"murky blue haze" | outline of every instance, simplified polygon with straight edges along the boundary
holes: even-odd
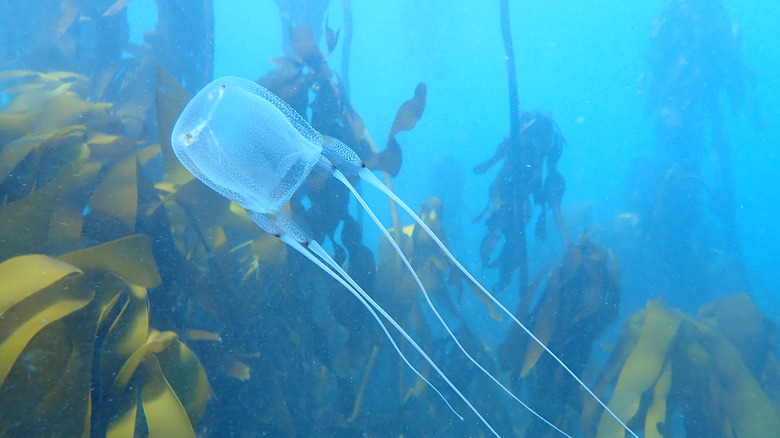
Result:
[[[695,437],[718,433],[745,438],[769,437],[780,407],[777,325],[780,321],[780,175],[780,3],[760,0],[722,2],[729,21],[716,21],[703,12],[682,28],[665,6],[721,4],[702,0],[509,2],[520,111],[538,111],[533,124],[551,117],[566,142],[556,168],[566,182],[560,210],[572,246],[559,236],[547,187],[534,193],[546,199],[546,239],[537,238],[538,204],[518,232],[508,220],[493,219],[511,239],[489,249],[488,223],[519,182],[501,184],[501,164],[479,175],[473,169],[491,157],[510,131],[510,106],[498,1],[433,0],[351,1],[352,37],[349,61],[349,99],[379,149],[383,149],[400,104],[411,98],[418,83],[428,86],[424,113],[414,129],[397,134],[404,160],[392,188],[413,210],[434,196],[442,200],[447,245],[466,268],[510,309],[535,305],[517,313],[621,416],[631,418],[630,427],[644,437]],[[197,436],[397,436],[490,436],[450,390],[443,394],[466,419],[462,428],[444,403],[403,365],[362,306],[339,308],[335,294],[353,299],[326,277],[294,257],[262,258],[284,251],[257,240],[254,249],[268,279],[238,275],[233,289],[212,279],[246,262],[238,245],[232,262],[215,268],[219,250],[184,251],[172,244],[161,249],[151,242],[163,279],[149,287],[152,327],[175,331],[201,357],[214,392]],[[500,322],[477,290],[437,284],[446,296],[433,299],[476,357],[523,399],[572,436],[624,436],[549,357],[538,358],[505,316]],[[213,0],[213,77],[237,76],[255,81],[273,71],[275,59],[291,55],[279,6],[307,1]],[[553,430],[520,410],[457,352],[416,291],[408,298],[378,298],[431,354],[503,436],[553,436]],[[660,346],[645,355],[658,368],[638,394],[625,394],[617,375],[629,381],[642,373],[631,367],[630,350],[656,335],[639,336],[655,326]],[[126,3],[129,41],[140,46],[157,23],[157,1],[136,0]],[[57,348],[24,353],[0,382],[0,395],[14,394],[13,382],[39,382],[37,360]],[[523,252],[518,236],[527,239],[527,279],[516,272],[501,286],[501,270],[484,267],[485,258],[496,261],[501,247]],[[759,309],[749,322],[707,305],[747,290]],[[326,11],[329,26],[342,32],[327,65],[341,76],[345,2],[333,0]],[[362,220],[362,243],[379,261],[382,235],[353,198],[348,213]],[[113,425],[121,411],[95,394],[87,407],[109,411],[82,421],[99,432]],[[362,193],[388,228],[393,220],[387,197],[363,184]],[[17,436],[38,428],[0,413],[0,436]],[[95,353],[83,363],[95,373],[105,362],[95,358],[113,337],[106,328],[95,331]],[[161,156],[137,163],[151,180],[164,174]],[[0,305],[0,343],[13,338],[15,330]],[[232,223],[224,225],[231,246],[252,234]],[[258,298],[257,310],[231,294],[259,294],[271,290],[280,296]],[[157,224],[131,229],[134,234],[164,229],[167,237],[184,230]],[[400,348],[425,375],[433,374],[407,344]],[[141,434],[154,429],[152,409],[136,420]],[[11,253],[62,255],[47,245]],[[181,188],[156,187],[161,205]],[[92,375],[90,390],[97,394],[111,385]],[[526,303],[521,292],[538,278],[537,293]],[[247,313],[262,313],[256,321],[228,313],[244,306]],[[0,111],[13,100],[14,91],[0,90]],[[584,313],[589,314],[560,336],[561,326]],[[198,229],[198,239],[219,241],[221,229],[213,235]],[[91,203],[77,207],[89,225]],[[582,285],[566,289],[565,280],[580,276]],[[396,271],[393,284],[412,283]],[[9,69],[33,69],[11,59]],[[16,187],[0,179],[0,194]],[[431,255],[435,267],[452,265]],[[25,81],[10,75],[0,85]],[[145,123],[158,129],[149,109]],[[303,279],[275,277],[289,271]],[[62,2],[62,11],[72,11],[72,2]],[[323,245],[339,256],[333,241]],[[490,194],[495,179],[501,195]],[[139,399],[138,388],[123,393]],[[139,210],[138,225],[148,220]],[[402,226],[414,223],[402,215]]]

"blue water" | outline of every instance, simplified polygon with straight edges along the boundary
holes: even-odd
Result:
[[[561,211],[573,242],[581,236],[612,251],[622,270],[619,316],[598,338],[585,371],[593,382],[626,320],[659,298],[691,315],[714,300],[746,289],[769,319],[780,324],[780,278],[779,274],[780,160],[780,5],[759,0],[723,2],[735,36],[739,35],[741,60],[750,71],[747,84],[725,83],[746,90],[744,103],[736,108],[723,91],[712,105],[721,109],[733,160],[735,229],[725,229],[706,199],[720,159],[707,146],[694,157],[703,171],[694,178],[704,199],[695,232],[705,236],[691,244],[690,258],[638,237],[654,219],[651,195],[630,196],[633,182],[648,176],[651,168],[637,163],[658,159],[658,110],[648,108],[653,70],[649,61],[651,41],[665,2],[581,1],[566,0],[547,2],[509,2],[520,108],[550,115],[568,142],[556,167],[567,183]],[[426,111],[413,130],[398,134],[404,162],[392,188],[414,210],[433,195],[444,200],[444,228],[450,248],[470,272],[489,288],[498,281],[498,270],[484,268],[479,249],[487,229],[485,221],[473,221],[489,203],[489,189],[501,166],[497,165],[481,176],[471,170],[491,156],[510,129],[507,75],[497,1],[433,0],[352,1],[353,36],[349,64],[350,100],[378,147],[383,149],[399,105],[412,97],[418,82],[427,84]],[[278,399],[287,397],[293,422],[301,418],[301,435],[314,430],[342,431],[344,436],[360,436],[362,423],[344,422],[362,377],[362,365],[372,350],[348,344],[349,335],[328,332],[303,341],[309,328],[338,326],[328,308],[328,289],[323,281],[296,302],[312,309],[269,333],[220,334],[240,339],[247,351],[274,339],[297,339],[301,343],[291,348],[291,359],[306,356],[291,369],[277,369],[261,382],[282,385],[251,399],[253,387],[213,376],[222,416],[230,406],[247,409],[229,417],[209,417],[198,432],[203,436],[237,433],[225,424],[268,425],[279,415]],[[230,75],[257,80],[274,68],[272,60],[287,55],[283,46],[285,27],[276,1],[213,0],[214,38],[213,78]],[[399,381],[413,387],[411,372],[399,379],[395,353],[384,344],[360,415],[403,425],[392,436],[418,436],[429,413],[437,422],[458,421],[440,400],[427,393],[412,409],[396,408]],[[497,322],[467,288],[456,300],[459,317],[446,315],[457,324],[462,321],[491,358],[509,331],[509,321]],[[455,352],[439,328],[415,334],[434,347],[433,358],[446,363],[481,409],[489,411],[499,390],[485,380],[470,381],[474,369],[450,359]],[[540,209],[536,207],[527,227],[529,281],[546,267],[559,262],[565,249],[548,208],[546,241],[536,240],[533,231]],[[154,0],[134,0],[128,4],[129,42],[143,46],[146,33],[157,26],[157,6]],[[341,38],[327,65],[339,74],[345,33],[342,2],[331,1],[326,14],[331,28],[341,28]],[[722,237],[728,233],[738,236],[746,281],[730,283],[726,267],[732,258]],[[353,199],[348,206],[352,216],[362,218],[364,244],[379,259],[382,236]],[[389,205],[383,194],[363,188],[364,195],[386,225],[392,223]],[[520,300],[518,275],[507,287],[494,292],[512,310]],[[352,347],[357,366],[336,363],[330,371],[324,364]],[[208,329],[218,331],[220,324],[191,310],[187,322],[208,321]],[[580,406],[561,407],[568,394],[562,393],[546,411],[578,410]],[[681,407],[670,426],[674,436],[684,436]],[[498,415],[498,429],[507,436],[517,423]],[[472,417],[463,435],[488,434]],[[403,324],[420,317],[434,325],[430,313],[400,315]],[[287,437],[289,430],[269,426],[263,433]],[[261,351],[250,359],[286,363]],[[365,329],[376,343],[385,342],[374,326]],[[367,425],[363,436],[384,436],[372,429]],[[715,84],[716,78],[703,75],[698,80]],[[277,313],[296,314],[297,309],[276,309]],[[8,95],[0,95],[0,109],[7,104]],[[171,320],[186,312],[176,308]],[[705,144],[712,139],[709,131],[703,135]],[[220,289],[227,301],[232,291]],[[535,395],[527,386],[521,395]],[[674,197],[675,190],[657,195]],[[317,389],[304,386],[321,381]],[[649,194],[659,187],[644,187]],[[343,400],[328,400],[339,393]],[[333,427],[320,429],[308,423]]]
[[[491,175],[475,176],[468,170],[489,156],[509,128],[506,76],[497,5],[478,2],[402,1],[394,2],[353,2],[354,30],[350,74],[351,100],[379,145],[385,139],[398,105],[410,96],[418,81],[428,84],[428,101],[425,114],[415,131],[399,136],[404,152],[404,169],[394,181],[394,189],[412,206],[437,193],[420,189],[421,183],[429,184],[432,165],[454,155],[465,177],[463,192],[465,211],[446,213],[463,215],[463,242],[456,242],[470,267],[480,267],[475,250],[483,232],[481,226],[469,222],[485,205]],[[563,205],[577,220],[570,232],[576,235],[623,211],[626,176],[634,159],[652,152],[654,119],[646,112],[641,80],[649,68],[645,57],[650,34],[663,2],[643,2],[629,5],[617,1],[594,4],[571,1],[538,3],[511,3],[510,8],[517,64],[520,108],[546,111],[554,117],[569,143],[558,165],[568,184]],[[742,36],[742,59],[755,72],[757,97],[766,126],[759,130],[751,121],[748,107],[735,114],[726,104],[725,112],[733,147],[739,228],[746,265],[768,290],[755,296],[770,314],[778,314],[766,293],[780,289],[780,280],[774,273],[780,234],[773,231],[772,220],[780,214],[780,193],[776,189],[776,171],[780,158],[775,150],[779,137],[780,86],[777,44],[780,8],[770,2],[725,2],[726,9]],[[277,7],[270,2],[232,1],[215,1],[215,77],[229,74],[255,79],[271,69],[268,60],[280,56],[281,28]],[[328,10],[331,28],[341,27],[342,7],[333,1]],[[340,50],[336,50],[328,63],[336,70],[340,63]],[[130,8],[149,9],[150,5],[138,0]],[[367,240],[380,239],[376,231]],[[548,260],[530,260],[543,266]],[[384,205],[380,197],[375,197],[376,204]]]

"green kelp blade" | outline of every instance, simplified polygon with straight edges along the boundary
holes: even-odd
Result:
[[[682,317],[671,311],[660,301],[650,301],[646,310],[644,310],[645,320],[636,346],[627,359],[622,369],[612,396],[608,404],[609,408],[620,418],[627,421],[633,418],[637,413],[642,395],[656,382],[662,370],[668,354],[669,348],[677,333]],[[603,413],[599,423],[597,437],[602,438],[620,437],[625,436],[625,430],[609,414]]]
[[[144,382],[141,392],[142,403],[149,431],[149,438],[195,438],[195,432],[185,409],[163,374],[159,363],[156,357],[152,356],[145,360],[145,365],[150,378]]]
[[[86,306],[93,298],[95,294],[93,290],[80,287],[75,282],[64,279],[35,294],[5,312],[0,320],[0,333],[3,337],[0,343],[0,387],[4,382],[12,367],[21,353],[33,337],[40,331],[50,324]]]
[[[157,287],[162,283],[156,264],[153,258],[151,243],[148,235],[136,234],[103,244],[66,254],[58,258],[61,260],[83,268],[107,271],[132,284],[148,288]]]

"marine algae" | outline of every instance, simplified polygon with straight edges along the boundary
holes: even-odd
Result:
[[[763,437],[773,435],[780,427],[778,412],[780,405],[773,391],[771,376],[776,376],[780,369],[776,359],[770,352],[776,349],[777,329],[762,313],[745,292],[726,297],[703,307],[698,318],[670,309],[660,300],[649,302],[646,309],[632,317],[625,325],[619,341],[596,387],[596,391],[604,391],[607,386],[615,385],[608,406],[638,428],[643,427],[646,437],[667,437],[682,433],[677,427],[682,428],[687,436],[718,436]],[[583,418],[597,437],[624,436],[602,415],[597,427],[593,421],[596,417],[592,404],[587,403],[583,411]],[[751,354],[750,343],[770,347],[758,354]],[[681,412],[682,424],[675,427],[671,419]],[[747,339],[751,342],[736,342]]]

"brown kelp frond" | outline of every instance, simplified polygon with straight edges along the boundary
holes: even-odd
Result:
[[[480,220],[484,217],[488,230],[480,245],[480,255],[484,266],[499,269],[499,280],[493,289],[500,290],[505,288],[517,270],[521,275],[521,287],[525,288],[527,281],[526,227],[534,213],[534,205],[541,207],[535,234],[541,240],[546,234],[546,207],[551,206],[564,246],[569,243],[560,213],[560,204],[565,188],[565,181],[557,169],[557,164],[566,142],[552,117],[538,112],[522,112],[519,130],[507,136],[499,145],[493,156],[473,169],[480,175],[499,162],[504,163],[490,187],[488,207],[475,219]]]
[[[698,318],[668,308],[662,301],[651,301],[646,308],[627,322],[596,389],[601,392],[614,385],[609,405],[621,418],[628,419],[638,428],[644,427],[645,437],[669,437],[675,415],[680,415],[686,436],[724,436],[757,437],[771,436],[780,426],[778,413],[780,402],[775,386],[780,370],[780,364],[771,352],[776,350],[777,328],[759,309],[745,292],[723,298],[702,308]],[[604,416],[597,423],[594,407],[588,401],[583,410],[584,423],[599,437],[609,437],[619,433]]]
[[[17,434],[32,435],[48,434],[47,428],[56,423],[59,433],[71,436],[83,436],[91,433],[130,436],[145,432],[152,436],[167,436],[172,427],[184,436],[195,436],[193,429],[204,413],[209,387],[203,367],[194,355],[173,332],[160,333],[150,328],[147,288],[159,286],[161,282],[151,251],[149,237],[142,235],[133,235],[115,241],[63,255],[59,258],[35,254],[15,257],[0,263],[0,281],[3,291],[0,307],[0,404],[0,433],[13,429]],[[145,415],[136,415],[140,406]]]
[[[619,309],[620,288],[619,269],[615,260],[610,252],[581,236],[580,242],[569,246],[560,263],[547,277],[546,287],[537,301],[534,296],[548,268],[543,270],[523,297],[516,313],[519,320],[531,320],[529,327],[538,338],[553,351],[579,375],[591,358],[591,349],[609,325],[616,320]],[[499,346],[498,353],[503,368],[510,372],[516,387],[526,384],[534,396],[535,404],[547,419],[552,419],[555,424],[565,424],[567,417],[554,400],[567,400],[570,406],[578,409],[580,393],[543,352],[542,348],[519,329],[511,327],[503,343]],[[533,422],[526,433],[532,437],[545,433],[546,425]],[[538,302],[529,313],[528,306],[534,301]]]

